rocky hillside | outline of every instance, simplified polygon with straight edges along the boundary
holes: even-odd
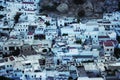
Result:
[[[48,14],[52,16],[68,16],[83,17],[98,18],[100,18],[104,12],[112,12],[118,10],[118,1],[120,0],[41,0],[40,4],[41,10],[40,8],[40,13],[43,13]]]

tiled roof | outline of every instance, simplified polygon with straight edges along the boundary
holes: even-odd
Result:
[[[13,39],[17,39],[17,37],[16,36],[12,36],[9,38]]]
[[[98,36],[98,38],[109,38],[109,36]]]
[[[110,46],[114,46],[112,41],[107,41],[103,43],[105,45],[103,46],[109,47]]]
[[[27,35],[33,35],[33,32],[28,32]]]
[[[11,56],[8,58],[12,61],[15,60],[13,56]]]
[[[27,11],[36,11],[34,10],[24,10]]]
[[[21,2],[24,4],[34,4],[34,2]]]

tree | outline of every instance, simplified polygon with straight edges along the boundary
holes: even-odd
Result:
[[[18,48],[15,50],[14,50],[12,55],[14,56],[18,56],[20,53],[20,49]]]
[[[16,16],[15,14],[14,19],[15,23],[18,23],[20,16],[22,13],[16,13]]]
[[[120,42],[120,36],[117,36],[117,40],[119,44]]]
[[[115,48],[114,51],[114,55],[117,59],[118,58],[120,57],[120,48]]]
[[[77,23],[80,23],[80,19],[78,17],[77,19]]]
[[[2,76],[0,76],[0,80],[12,80],[12,79]]]
[[[49,48],[49,52],[51,52],[51,48]]]
[[[1,19],[5,16],[2,15],[0,15],[0,19]]]
[[[57,65],[59,65],[60,64],[60,60],[58,59],[57,61]]]
[[[73,3],[77,5],[82,4],[86,3],[85,2],[85,0],[73,0]]]
[[[73,79],[76,80],[78,80],[78,78]]]
[[[3,53],[3,58],[8,57],[13,55],[11,54],[9,54],[5,53],[4,55]]]
[[[62,34],[62,36],[68,36],[68,34],[64,34],[66,33]]]
[[[53,38],[52,43],[52,47],[55,43],[55,40]]]
[[[71,76],[67,79],[69,80],[73,80],[73,78]]]
[[[40,34],[39,37],[40,41],[41,40],[45,39],[45,35],[44,34]]]
[[[37,34],[39,35],[34,35],[34,39],[35,39],[38,40],[36,39],[43,40],[45,39],[45,35],[43,34]]]
[[[43,49],[42,52],[47,52],[47,49]]]
[[[82,43],[81,38],[80,40],[76,40],[75,43],[77,44],[81,44]]]
[[[0,10],[3,10],[5,8],[2,6],[0,6]]]
[[[78,12],[78,17],[84,17],[85,16],[85,12],[86,11],[82,10]]]
[[[50,24],[51,23],[47,21],[45,22],[46,26],[49,26]]]

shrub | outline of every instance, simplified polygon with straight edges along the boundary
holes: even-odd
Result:
[[[75,43],[77,44],[81,44],[82,43],[81,38],[80,40],[76,40]]]
[[[14,19],[15,23],[18,23],[21,13],[16,13],[16,16],[15,14]]]
[[[68,34],[64,34],[66,33],[62,34],[62,36],[68,36]]]
[[[42,52],[47,52],[47,49],[43,49]]]
[[[46,26],[49,26],[50,24],[51,23],[47,21],[45,22]]]

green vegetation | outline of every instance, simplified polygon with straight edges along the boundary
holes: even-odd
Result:
[[[60,64],[60,60],[58,59],[57,61],[57,65],[59,65]]]
[[[81,39],[77,40],[74,42],[77,44],[81,44],[82,43]]]
[[[18,23],[20,16],[22,13],[16,13],[16,16],[15,14],[14,19],[15,23]]]
[[[73,78],[71,76],[67,79],[69,80],[73,80]]]
[[[114,71],[110,69],[109,69],[107,70],[106,71],[108,76],[115,76],[115,71]]]
[[[68,36],[68,34],[64,34],[66,33],[62,34],[62,36]]]
[[[38,35],[34,35],[34,39],[36,40],[40,39],[38,40],[44,40],[45,39],[45,35],[44,34],[40,34]]]
[[[20,53],[20,49],[18,47],[17,49],[13,51],[12,55],[14,56],[18,56]]]
[[[47,48],[49,49],[49,52],[51,52],[51,48]]]
[[[120,58],[120,48],[115,48],[114,51],[114,55],[116,58]]]
[[[42,52],[47,52],[47,49],[43,49]]]
[[[93,63],[95,61],[93,60],[90,60],[86,61],[82,61],[82,63]]]
[[[0,6],[0,10],[3,10],[5,8],[2,6]]]
[[[46,26],[50,26],[50,22],[47,21],[45,22]]]
[[[5,16],[2,15],[0,15],[0,19],[1,19]]]
[[[80,23],[80,18],[77,18],[77,22]]]
[[[120,42],[120,36],[117,36],[117,40],[119,44]]]
[[[12,79],[2,76],[0,76],[0,80],[12,80]]]
[[[9,54],[5,53],[7,54],[3,54],[3,59],[4,57],[15,56],[19,56],[20,52],[20,49],[18,47],[16,50],[12,51],[13,52]]]

